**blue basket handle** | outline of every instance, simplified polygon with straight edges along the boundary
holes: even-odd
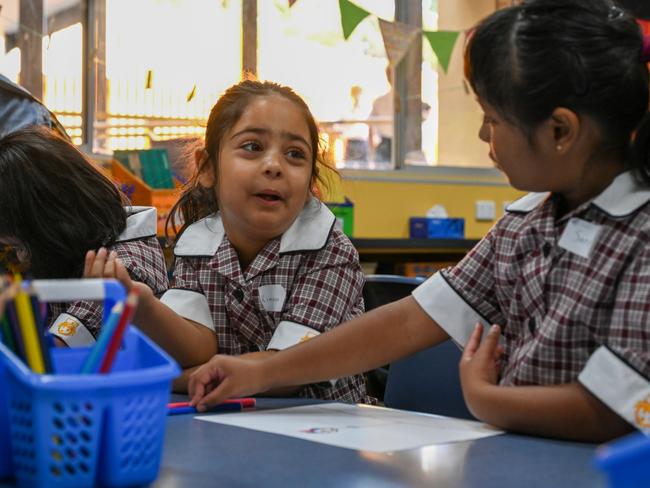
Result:
[[[31,284],[37,295],[39,300],[47,302],[66,302],[80,300],[103,300],[103,320],[106,321],[113,306],[119,301],[125,301],[126,293],[124,286],[119,281],[112,279],[73,279],[71,280],[33,280]]]

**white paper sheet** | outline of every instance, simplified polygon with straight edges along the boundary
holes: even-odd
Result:
[[[345,448],[378,452],[388,452],[415,448],[428,445],[477,439],[504,433],[496,428],[477,422],[364,405],[354,405],[339,403],[327,403],[322,404],[294,407],[281,409],[197,416],[196,419],[293,437]]]

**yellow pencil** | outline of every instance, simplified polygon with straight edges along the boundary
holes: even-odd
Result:
[[[38,338],[38,333],[31,305],[30,299],[26,292],[23,290],[21,285],[22,279],[20,275],[16,274],[14,279],[18,286],[18,292],[15,298],[15,302],[19,325],[22,333],[27,362],[29,367],[35,372],[39,374],[45,373],[45,368]]]

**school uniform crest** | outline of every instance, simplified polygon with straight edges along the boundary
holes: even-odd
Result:
[[[650,429],[650,394],[642,400],[636,403],[635,408],[635,421],[637,426],[642,429]]]
[[[57,329],[57,333],[63,336],[71,336],[75,334],[78,327],[79,327],[79,323],[69,319],[58,324]]]

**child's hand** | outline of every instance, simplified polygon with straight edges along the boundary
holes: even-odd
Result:
[[[244,397],[265,391],[270,388],[264,384],[264,361],[260,361],[231,356],[216,355],[192,374],[189,379],[188,390],[192,405],[196,407],[198,411],[203,411],[230,398]]]
[[[134,284],[129,275],[121,260],[117,258],[117,254],[114,250],[109,253],[106,249],[102,247],[96,253],[92,250],[88,251],[85,258],[84,271],[83,277],[88,278],[113,278],[119,280],[124,286],[128,292],[133,288]]]
[[[481,411],[480,405],[485,389],[497,384],[500,366],[500,360],[503,353],[503,346],[499,345],[500,329],[498,325],[492,325],[485,340],[481,343],[483,328],[482,324],[477,324],[463,352],[460,364],[460,377],[465,400],[472,413],[479,417],[476,413]]]

